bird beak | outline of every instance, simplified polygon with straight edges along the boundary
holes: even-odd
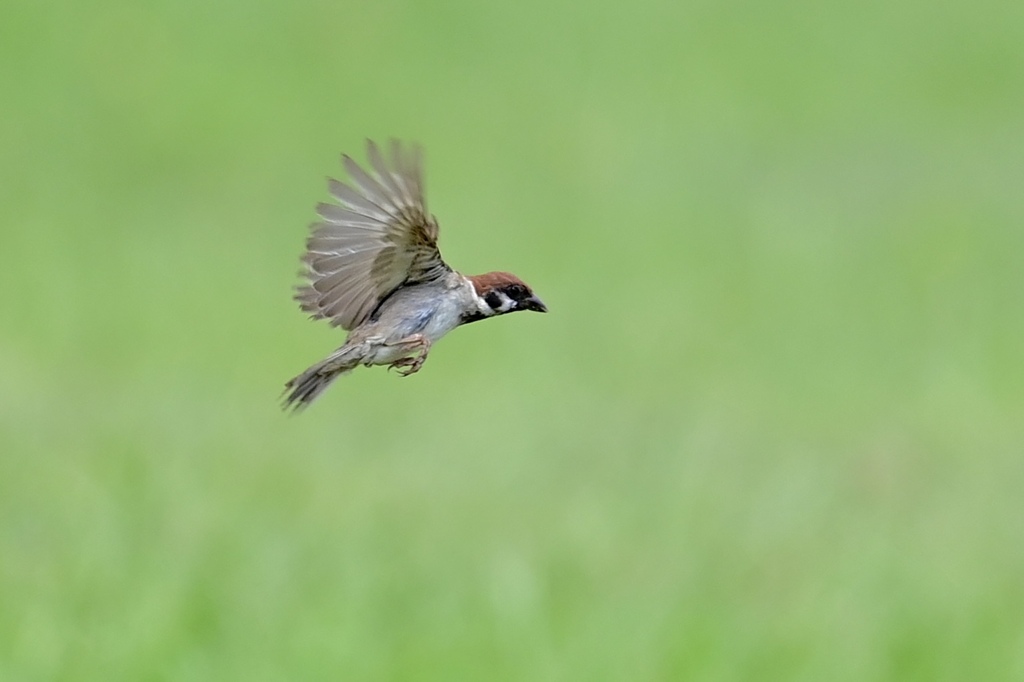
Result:
[[[541,300],[535,296],[532,296],[522,302],[525,309],[545,313],[547,312],[547,308]]]

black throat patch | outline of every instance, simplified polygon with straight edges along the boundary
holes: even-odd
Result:
[[[494,315],[486,315],[478,311],[472,311],[474,312],[464,313],[460,316],[460,325],[463,325],[482,320]]]

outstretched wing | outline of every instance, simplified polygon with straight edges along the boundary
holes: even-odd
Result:
[[[428,215],[423,195],[421,155],[419,147],[405,148],[393,139],[386,160],[374,142],[367,141],[368,158],[374,172],[368,174],[348,156],[343,156],[343,164],[354,186],[330,179],[329,192],[341,205],[321,203],[316,210],[323,221],[312,224],[306,252],[303,256],[305,285],[298,287],[296,297],[303,309],[316,319],[330,318],[331,324],[350,330],[366,320],[382,300],[401,285],[436,280],[450,272],[437,249],[438,224],[433,217]]]

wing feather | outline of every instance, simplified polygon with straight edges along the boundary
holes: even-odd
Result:
[[[365,217],[385,221],[390,217],[389,213],[381,208],[349,186],[336,180],[329,179],[328,183],[330,193],[348,209]]]
[[[406,192],[396,176],[384,161],[384,160],[377,145],[372,141],[368,141],[368,158],[373,169],[392,195],[401,199],[403,204],[411,204],[415,202],[413,196]]]
[[[328,192],[341,204],[320,203],[315,210],[322,220],[312,225],[303,257],[305,284],[297,288],[295,298],[303,309],[316,319],[329,318],[332,324],[350,330],[365,321],[382,300],[399,286],[438,279],[451,272],[440,256],[437,246],[438,227],[433,217],[428,215],[423,195],[422,157],[418,147],[407,148],[393,139],[390,146],[390,158],[386,158],[372,141],[367,142],[367,155],[372,173],[366,171],[346,154],[341,160],[353,185],[329,179]]]
[[[364,196],[375,205],[389,214],[393,214],[397,208],[396,200],[400,198],[391,193],[386,189],[374,178],[366,172],[348,155],[342,155],[343,165],[350,178],[362,191]]]
[[[392,165],[396,172],[396,180],[402,189],[402,194],[407,197],[424,197],[421,168],[421,149],[415,146],[405,154],[397,140],[391,140],[391,149]],[[422,209],[426,215],[427,210],[425,198],[422,202]]]
[[[387,224],[385,220],[369,217],[351,210],[332,204],[321,203],[317,205],[316,210],[318,214],[325,222],[340,225],[354,227],[361,227],[374,230],[378,230]]]

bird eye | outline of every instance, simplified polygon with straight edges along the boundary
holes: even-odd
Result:
[[[488,306],[493,310],[497,310],[502,306],[502,302],[501,298],[497,292],[491,291],[485,295],[484,299]]]

